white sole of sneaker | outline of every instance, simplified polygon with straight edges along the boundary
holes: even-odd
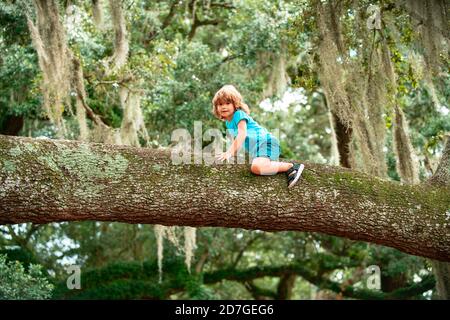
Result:
[[[303,170],[304,169],[304,165],[302,164],[300,164],[300,166],[297,172],[293,181],[289,184],[288,188],[290,188],[294,186],[300,178]]]

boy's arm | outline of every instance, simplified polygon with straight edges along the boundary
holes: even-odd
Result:
[[[226,160],[227,160],[236,154],[237,152],[242,146],[247,134],[247,124],[246,120],[240,120],[238,124],[238,133],[236,137],[233,141],[228,151],[224,153],[217,157],[217,159],[221,161]]]
[[[233,157],[241,147],[246,137],[247,125],[247,124],[246,120],[241,120],[238,124],[238,133],[236,137],[233,141],[228,151]]]

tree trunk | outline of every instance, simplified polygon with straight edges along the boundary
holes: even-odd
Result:
[[[334,123],[334,128],[336,136],[337,144],[339,155],[339,162],[341,166],[347,168],[351,168],[353,163],[352,159],[352,155],[350,151],[350,147],[352,134],[352,127],[346,127],[343,122],[339,118],[339,117],[336,113],[332,112],[332,119]]]
[[[450,264],[445,262],[436,261],[432,261],[433,272],[435,276],[436,280],[436,286],[438,299],[450,300]]]
[[[295,282],[297,278],[297,274],[286,274],[281,277],[280,278],[279,283],[277,288],[277,292],[276,299],[279,300],[290,300],[292,297],[292,292],[295,286]]]
[[[435,276],[436,280],[436,284],[437,294],[440,299],[450,299],[450,263],[443,262],[437,261],[432,261],[433,272]],[[430,184],[436,186],[449,186],[450,182],[450,136],[447,136],[446,139],[442,157],[440,162],[437,168],[435,173],[429,181]],[[446,221],[450,220],[450,209],[448,209],[446,213]]]
[[[301,183],[292,189],[287,189],[284,175],[268,176],[254,176],[247,165],[172,165],[169,151],[73,141],[0,136],[0,225],[27,222],[44,223],[66,221],[87,220],[174,225],[232,227],[273,231],[291,230],[320,232],[394,247],[407,253],[450,262],[450,223],[449,219],[450,189],[447,185],[424,185],[410,186],[384,180],[344,168],[307,163]]]

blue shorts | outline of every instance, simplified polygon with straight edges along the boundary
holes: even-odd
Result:
[[[270,160],[277,161],[279,160],[280,152],[280,145],[278,140],[274,137],[269,137],[257,142],[256,144],[249,153],[252,158],[261,157],[266,157],[270,159]]]

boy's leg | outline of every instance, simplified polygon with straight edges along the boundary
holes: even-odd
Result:
[[[251,169],[252,173],[259,175],[273,175],[279,173],[288,171],[293,165],[292,163],[273,161],[266,157],[255,157],[252,162]]]
[[[279,157],[280,153],[280,149],[278,140],[274,138],[269,137],[256,147],[256,156],[252,162],[251,170],[254,174],[263,175],[274,175],[282,172],[286,172],[293,167],[293,163],[276,161]]]

